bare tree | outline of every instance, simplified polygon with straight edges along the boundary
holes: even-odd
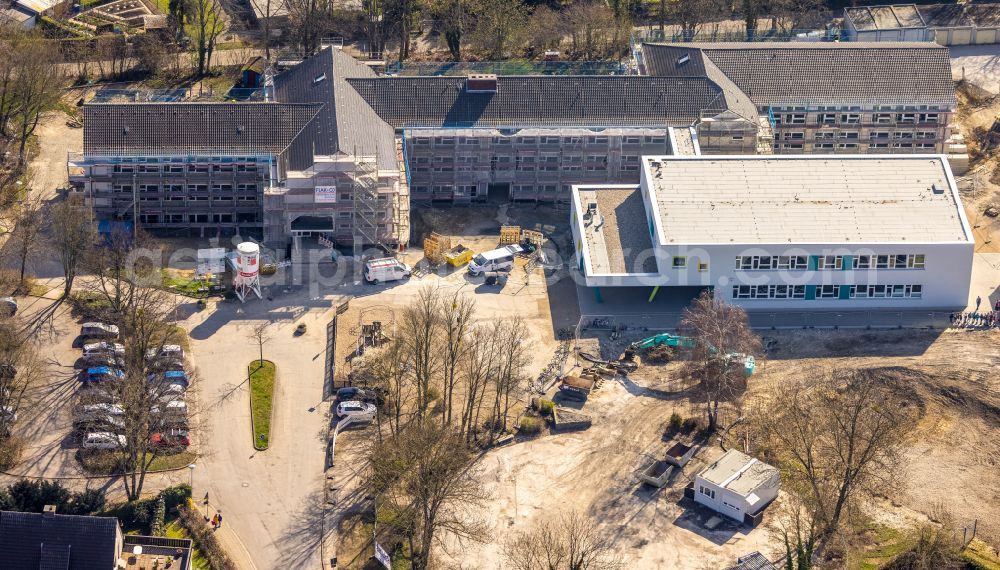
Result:
[[[724,8],[724,4],[719,0],[660,0],[660,31],[664,32],[664,21],[667,20],[680,26],[683,41],[689,42],[693,40],[702,24],[719,16]]]
[[[192,38],[197,66],[197,74],[200,78],[211,70],[211,59],[215,49],[217,40],[224,29],[224,13],[219,0],[192,0],[188,14],[187,33]]]
[[[467,442],[471,443],[479,430],[481,413],[487,389],[497,362],[499,339],[498,329],[495,323],[488,325],[476,325],[471,332],[471,338],[466,357],[462,362],[464,369],[461,375],[463,399],[460,430],[465,436]]]
[[[404,346],[401,342],[394,340],[380,350],[367,352],[365,360],[356,370],[356,374],[366,377],[378,389],[383,391],[385,398],[381,413],[377,417],[381,434],[382,418],[387,415],[390,434],[398,434],[402,429],[402,420],[406,406],[412,404],[413,390],[408,372],[409,364]]]
[[[13,427],[27,400],[27,396],[31,388],[41,381],[45,373],[45,363],[36,346],[15,320],[4,316],[0,321],[0,442],[10,437]]]
[[[3,30],[8,39],[0,41],[0,46],[5,54],[0,60],[0,136],[16,140],[18,147],[18,165],[23,166],[26,162],[27,143],[45,112],[53,108],[59,100],[63,78],[57,65],[58,53],[53,44],[39,34],[26,32],[8,27]]]
[[[528,16],[528,11],[521,0],[481,0],[472,8],[475,19],[475,26],[470,38],[476,47],[489,58],[498,60],[506,58],[506,54],[519,44]]]
[[[290,26],[295,42],[305,56],[312,55],[319,48],[321,34],[326,22],[326,4],[320,0],[284,0],[289,14]]]
[[[51,212],[51,242],[61,262],[65,280],[63,296],[69,298],[76,275],[81,266],[88,249],[94,241],[95,234],[91,220],[91,213],[80,197],[72,196],[52,207]]]
[[[949,524],[938,526],[926,524],[917,531],[916,538],[911,547],[897,555],[890,561],[882,566],[882,570],[959,570],[976,567],[965,560],[962,553],[963,547],[960,541],[956,539],[955,529]]]
[[[84,260],[84,265],[92,277],[84,286],[105,301],[111,313],[120,314],[124,312],[132,301],[132,296],[144,286],[158,285],[161,281],[158,272],[151,274],[153,265],[158,265],[159,259],[149,259],[157,256],[153,251],[153,242],[142,230],[132,231],[122,226],[117,226],[105,235],[100,246],[89,249]]]
[[[263,346],[272,339],[271,328],[272,322],[265,320],[253,325],[248,335],[250,339],[258,344],[259,350],[259,366],[263,366],[264,359],[263,356]]]
[[[493,437],[506,430],[510,408],[524,387],[525,376],[524,372],[529,360],[527,337],[527,328],[519,316],[497,322],[496,350],[497,362],[492,377],[494,396],[491,424]]]
[[[689,377],[698,381],[697,393],[705,401],[709,433],[718,427],[720,406],[724,401],[738,405],[746,388],[746,375],[745,360],[747,356],[761,357],[762,345],[760,338],[751,330],[746,313],[742,308],[716,299],[706,290],[684,310],[678,331],[692,340],[691,345],[684,350],[686,354],[685,371]]]
[[[506,560],[511,570],[613,570],[625,568],[613,535],[601,530],[598,525],[596,519],[575,511],[566,512],[551,518],[545,518],[532,530],[515,533],[504,542],[503,549]]]
[[[484,526],[475,517],[476,510],[482,508],[488,496],[477,476],[476,457],[466,445],[459,433],[432,421],[411,424],[400,433],[375,443],[369,454],[369,484],[371,492],[393,517],[387,522],[406,537],[411,555],[412,569],[424,570],[430,567],[433,546],[440,543],[442,532],[461,539],[484,540]]]
[[[431,388],[438,376],[441,366],[440,349],[440,297],[437,291],[430,287],[423,287],[411,304],[403,310],[400,335],[405,348],[416,390],[416,407],[417,421],[422,423],[431,399]]]
[[[463,297],[456,293],[449,299],[442,299],[440,307],[441,313],[439,319],[441,324],[442,346],[441,354],[442,360],[442,372],[444,407],[444,421],[445,425],[451,425],[453,417],[453,403],[456,387],[459,381],[460,365],[466,359],[470,342],[469,333],[475,309],[475,304],[471,297]]]
[[[789,466],[784,477],[792,486],[800,488],[819,525],[819,536],[824,539],[837,530],[844,511],[876,493],[884,494],[895,485],[902,467],[903,445],[918,415],[906,375],[900,371],[884,369],[861,369],[843,371],[802,384],[782,387],[771,406],[767,407],[756,421],[769,444]]]
[[[32,256],[41,249],[41,233],[44,223],[44,217],[41,202],[35,198],[25,198],[17,205],[16,212],[17,224],[11,237],[11,244],[19,265],[19,288],[24,288],[28,263]]]

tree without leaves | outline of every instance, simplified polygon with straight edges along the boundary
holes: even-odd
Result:
[[[803,384],[784,387],[772,403],[755,422],[771,447],[787,465],[784,478],[792,486],[800,489],[817,522],[820,538],[825,539],[838,530],[843,513],[874,494],[885,495],[897,483],[902,467],[902,447],[918,415],[912,394],[905,387],[906,380],[898,372],[882,369],[845,370]]]
[[[29,396],[33,388],[45,378],[47,368],[37,346],[15,318],[3,317],[0,321],[0,439],[5,439],[10,436],[15,420],[29,401]]]
[[[528,351],[527,330],[523,320],[519,317],[496,321],[496,349],[497,361],[491,375],[494,397],[491,425],[491,437],[495,439],[497,434],[506,431],[510,408],[524,388],[525,376],[525,369],[530,359]]]
[[[59,55],[54,45],[39,34],[9,27],[2,29],[4,38],[0,40],[0,47],[5,56],[0,59],[0,137],[17,140],[19,166],[25,165],[27,160],[27,144],[45,112],[54,108],[60,97],[63,78],[56,63]]]
[[[962,544],[956,539],[957,534],[949,523],[939,527],[928,524],[921,527],[917,532],[916,539],[911,547],[897,555],[889,562],[882,566],[882,570],[960,570],[979,567],[966,562],[962,554]]]
[[[159,265],[159,251],[150,237],[140,230],[134,232],[117,226],[104,237],[100,246],[89,249],[83,261],[84,266],[93,277],[83,286],[104,300],[112,315],[121,315],[126,311],[135,293],[145,287],[161,285],[160,273],[152,268]]]
[[[455,395],[455,390],[459,380],[460,368],[461,363],[466,359],[470,344],[469,333],[475,309],[475,304],[472,298],[456,294],[449,299],[442,299],[440,305],[440,317],[442,341],[441,357],[442,361],[442,375],[444,406],[444,421],[445,425],[451,425],[453,416],[453,403]]]
[[[188,12],[187,33],[192,38],[197,67],[197,74],[200,78],[211,70],[211,59],[215,49],[217,40],[224,28],[224,13],[219,0],[191,0],[191,4]]]
[[[414,300],[403,311],[400,333],[416,390],[416,416],[418,423],[422,422],[430,404],[431,388],[438,376],[441,364],[440,353],[440,296],[436,290],[428,286],[421,289]]]
[[[387,523],[405,535],[409,544],[413,570],[424,570],[430,567],[432,547],[441,542],[443,533],[462,539],[484,540],[484,527],[473,515],[483,507],[488,496],[477,476],[476,457],[465,444],[460,433],[428,420],[422,424],[412,423],[401,432],[374,443],[369,454],[369,485],[371,493],[377,497],[379,505],[391,507],[386,511],[395,514]]]
[[[252,326],[247,336],[253,341],[257,343],[259,348],[259,366],[263,366],[264,359],[263,356],[263,346],[272,339],[271,330],[272,323],[269,321],[262,321]]]
[[[683,350],[687,358],[683,368],[687,375],[698,382],[696,391],[705,401],[709,433],[718,427],[720,407],[722,403],[729,402],[738,405],[745,390],[747,381],[743,357],[738,355],[749,355],[759,358],[762,352],[762,344],[760,338],[752,332],[746,313],[742,308],[717,300],[706,290],[684,310],[679,327],[679,333],[692,339],[693,346]]]
[[[16,226],[11,237],[11,244],[19,265],[19,286],[24,289],[27,267],[30,258],[41,249],[41,233],[44,223],[44,215],[41,202],[34,198],[24,198],[16,208]]]
[[[701,25],[720,16],[725,8],[720,0],[660,0],[660,31],[664,31],[664,20],[669,21],[680,26],[683,41],[688,42],[693,41]]]
[[[569,512],[550,518],[545,518],[532,530],[515,533],[503,543],[504,556],[511,570],[615,570],[626,568],[618,553],[618,548],[612,535],[600,529],[595,519],[578,512]]]
[[[75,278],[89,249],[95,238],[95,234],[91,220],[91,212],[80,197],[72,196],[52,207],[51,212],[51,242],[58,256],[61,263],[65,279],[63,297],[68,298],[71,292]]]
[[[521,39],[520,35],[523,30],[528,18],[528,10],[521,0],[480,0],[472,9],[475,20],[474,28],[471,37],[472,43],[489,58],[495,60],[505,59],[508,52],[513,50],[515,46],[520,46]]]

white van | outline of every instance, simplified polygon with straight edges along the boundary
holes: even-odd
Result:
[[[397,260],[394,258],[388,257],[369,260],[365,263],[364,276],[366,281],[373,284],[398,280],[411,277],[412,270],[408,265]]]
[[[512,271],[514,256],[519,253],[523,252],[523,248],[519,245],[513,244],[505,247],[481,253],[473,257],[468,266],[468,272],[472,275],[479,275],[485,272],[504,271]]]

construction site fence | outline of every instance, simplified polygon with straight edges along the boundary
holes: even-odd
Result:
[[[842,36],[842,32],[839,28],[833,27],[826,29],[797,29],[783,30],[779,28],[764,27],[756,29],[753,33],[748,33],[745,27],[734,28],[730,27],[714,29],[711,25],[702,24],[692,35],[674,27],[669,27],[662,32],[656,27],[644,28],[633,31],[632,42],[670,42],[785,42],[797,41],[808,42],[829,42],[846,40]]]

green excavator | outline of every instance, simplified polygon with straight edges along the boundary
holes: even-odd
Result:
[[[689,337],[667,333],[661,333],[656,335],[642,339],[631,344],[630,347],[633,350],[646,349],[658,346],[666,346],[674,348],[694,348],[696,341]],[[754,373],[755,367],[755,358],[751,355],[747,355],[740,353],[729,353],[726,358],[737,361],[741,360],[744,362],[745,374],[749,377]],[[718,352],[715,348],[710,346],[709,349],[712,352]]]

